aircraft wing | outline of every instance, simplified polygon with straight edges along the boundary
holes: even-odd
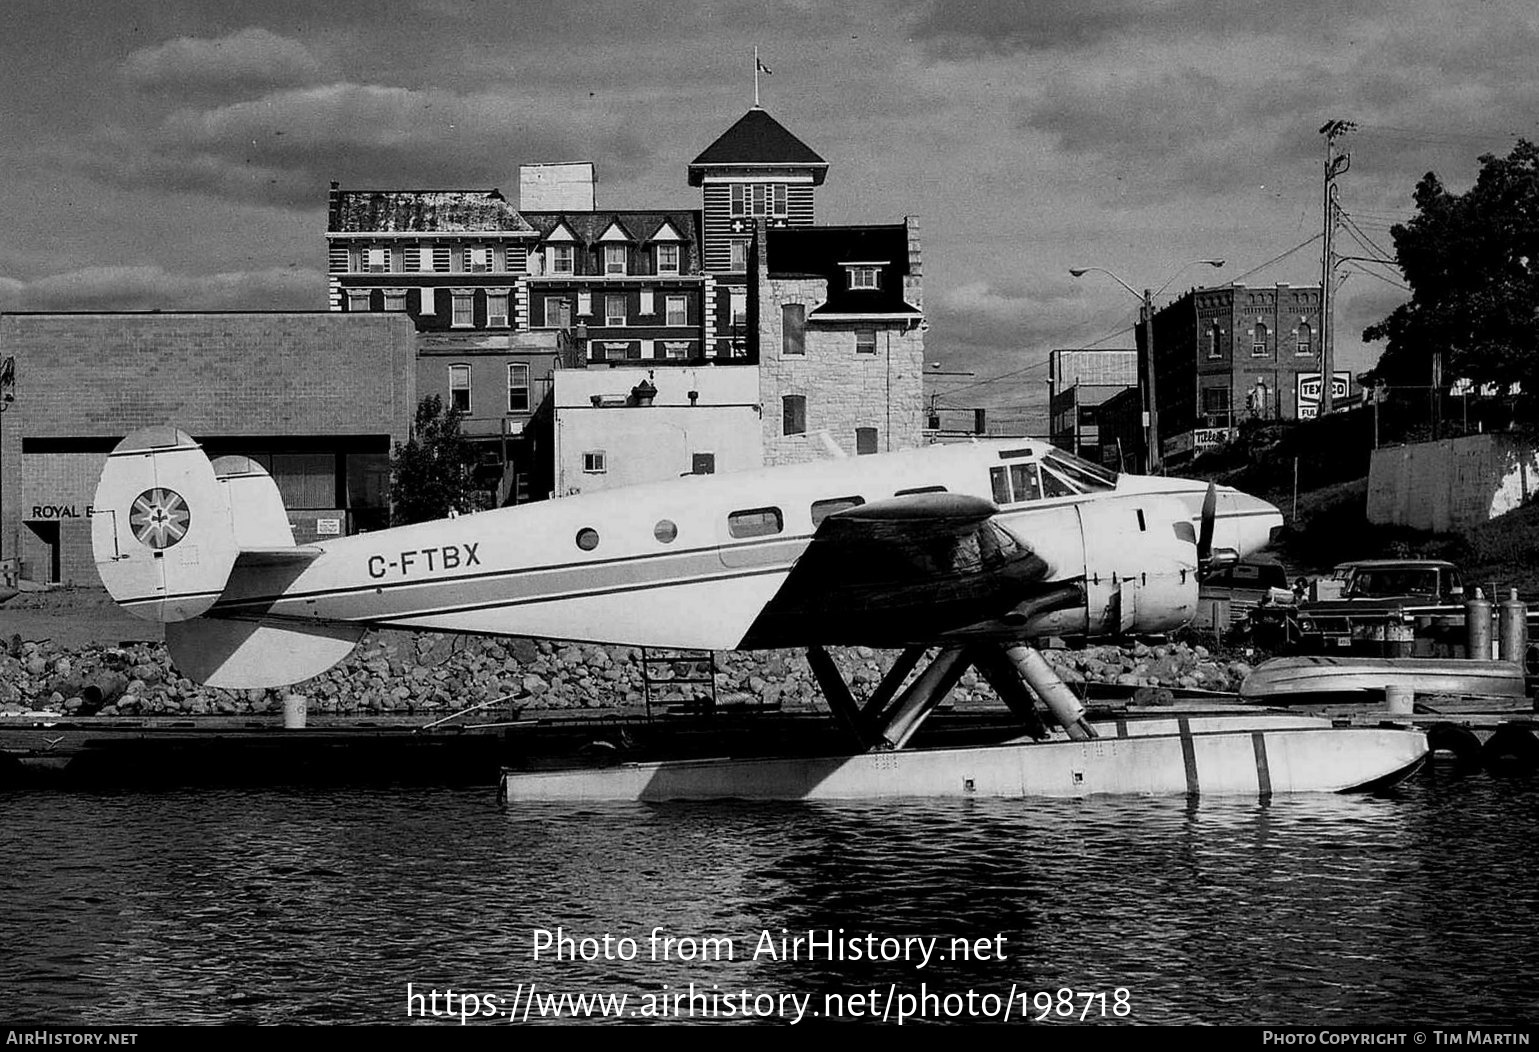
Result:
[[[930,493],[901,496],[840,511],[825,518],[779,591],[752,625],[742,645],[767,647],[864,642],[890,638],[892,646],[937,641],[945,635],[1001,618],[1042,590],[1050,569],[1040,557],[990,520],[999,508],[988,500],[960,494]]]

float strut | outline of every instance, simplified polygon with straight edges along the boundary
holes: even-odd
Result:
[[[877,736],[870,729],[871,723],[862,713],[832,659],[823,647],[809,647],[806,653],[807,661],[819,684],[836,721],[843,730],[857,742],[860,748],[867,749],[875,744]]]
[[[1037,698],[1026,685],[1014,664],[1000,648],[980,646],[972,655],[974,665],[1000,698],[1022,723],[1027,733],[1033,738],[1039,740],[1047,738],[1049,733],[1036,709]]]
[[[919,728],[923,721],[953,688],[968,666],[966,646],[951,646],[941,650],[926,668],[884,713],[876,728],[882,739],[893,749],[901,749]]]
[[[1036,650],[1023,644],[1016,644],[1004,648],[1004,654],[1014,665],[1021,678],[1043,701],[1071,739],[1086,740],[1096,737],[1096,733],[1084,718],[1085,709],[1074,694],[1049,666]]]
[[[896,694],[899,688],[924,655],[927,648],[918,646],[911,646],[902,651],[880,683],[861,709],[862,715],[869,720],[876,720],[882,711]]]

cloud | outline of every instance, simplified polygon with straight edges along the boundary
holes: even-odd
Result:
[[[311,83],[325,79],[323,63],[302,43],[254,26],[217,39],[182,37],[157,46],[132,51],[122,65],[124,74],[135,87],[152,93],[173,92],[180,94],[234,94]]]
[[[0,309],[51,311],[182,310],[321,310],[326,308],[326,276],[322,271],[297,267],[201,274],[173,273],[156,266],[119,266],[87,268],[26,281],[0,278]]]
[[[269,93],[256,98],[208,108],[182,108],[167,116],[159,127],[144,137],[121,129],[107,135],[108,143],[74,157],[99,181],[134,188],[165,188],[288,207],[315,207],[331,179],[353,186],[418,187],[509,187],[519,164],[572,159],[594,160],[618,182],[649,166],[654,153],[639,130],[646,123],[620,108],[595,106],[585,112],[503,90],[466,94],[442,90],[336,83]]]

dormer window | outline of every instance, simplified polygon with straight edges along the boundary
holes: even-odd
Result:
[[[491,270],[491,248],[483,246],[479,247],[473,246],[467,249],[467,269],[472,272],[486,272]]]
[[[570,275],[574,273],[574,247],[569,244],[557,244],[548,246],[546,250],[549,273]]]
[[[627,247],[622,244],[608,244],[603,247],[604,273],[610,275],[623,275],[627,273]]]
[[[880,288],[880,266],[875,264],[848,265],[849,289],[854,290],[875,290]]]
[[[658,244],[656,248],[656,273],[660,275],[668,274],[677,275],[680,271],[680,257],[679,244]]]

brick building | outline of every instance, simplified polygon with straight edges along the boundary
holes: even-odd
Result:
[[[1102,439],[1098,423],[1098,409],[1106,400],[1138,385],[1137,351],[1133,349],[1066,349],[1051,351],[1049,357],[1049,408],[1051,441],[1054,445],[1096,462],[1102,461]]]
[[[1320,289],[1316,286],[1252,287],[1237,283],[1193,289],[1155,313],[1153,321],[1161,441],[1174,441],[1196,429],[1233,427],[1247,419],[1284,420],[1312,416],[1317,400],[1321,371],[1320,320]],[[1139,370],[1145,369],[1144,326],[1138,326]],[[1350,374],[1338,373],[1337,383],[1343,397],[1350,392],[1341,389]]]
[[[0,559],[19,559],[24,579],[94,584],[97,580],[90,543],[90,506],[105,457],[123,436],[143,426],[173,424],[197,438],[212,457],[239,452],[258,460],[275,477],[299,542],[381,526],[387,518],[391,444],[407,439],[416,399],[414,328],[405,318],[388,314],[147,312],[143,313],[17,313],[0,315],[0,359],[15,357],[15,401],[0,418]]]

